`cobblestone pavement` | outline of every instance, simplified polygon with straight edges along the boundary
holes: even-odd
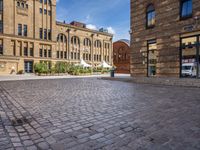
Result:
[[[164,86],[146,85],[120,82],[116,81],[106,81],[93,78],[85,79],[69,79],[47,80],[23,81],[0,82],[0,149],[14,149],[19,150],[23,149],[32,150],[40,149],[65,150],[160,150],[200,150],[200,89]]]

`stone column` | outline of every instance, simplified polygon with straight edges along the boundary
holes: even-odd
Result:
[[[68,34],[68,50],[67,48],[68,53],[67,57],[70,62],[71,58],[71,38],[70,31],[72,30],[69,29],[67,30]]]
[[[80,40],[80,60],[83,59],[83,41],[84,39],[83,38],[79,38]]]
[[[91,63],[94,68],[94,34],[92,34],[91,37],[92,37],[91,50]]]
[[[113,48],[112,37],[110,40],[109,52],[110,50],[109,55],[109,61],[112,66],[113,64]]]

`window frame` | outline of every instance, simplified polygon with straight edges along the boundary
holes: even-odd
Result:
[[[34,57],[34,49],[32,48],[30,48],[30,52],[29,53],[31,57]]]
[[[155,21],[156,19],[156,13],[154,4],[150,3],[152,4],[147,5],[146,10],[146,29],[151,29],[155,27],[155,23],[152,25],[148,25],[148,14],[154,12],[155,12]],[[152,6],[153,8],[153,10],[149,10],[148,12],[148,8]]]
[[[179,11],[180,15],[179,13],[180,17],[180,20],[185,20],[193,17],[193,1],[191,0],[180,0],[180,13]],[[183,6],[184,3],[187,2],[190,1],[192,2],[192,10],[191,14],[184,16],[182,16]]]
[[[22,36],[22,24],[18,24],[18,36]]]
[[[43,56],[43,49],[40,49],[40,50],[39,54],[42,59]]]
[[[1,44],[0,47],[0,55],[4,55],[3,44]],[[3,42],[3,41],[2,40],[2,42]]]
[[[28,27],[25,23],[23,26],[24,30],[23,29],[24,32],[23,34],[26,38],[28,35]]]

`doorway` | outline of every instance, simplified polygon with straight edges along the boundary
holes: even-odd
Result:
[[[24,64],[24,69],[25,73],[33,73],[33,61],[25,61]]]

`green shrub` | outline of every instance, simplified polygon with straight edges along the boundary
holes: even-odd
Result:
[[[35,73],[36,73],[40,74],[38,75],[45,74],[49,73],[50,69],[49,71],[48,66],[46,63],[37,63],[34,65],[34,69]]]

